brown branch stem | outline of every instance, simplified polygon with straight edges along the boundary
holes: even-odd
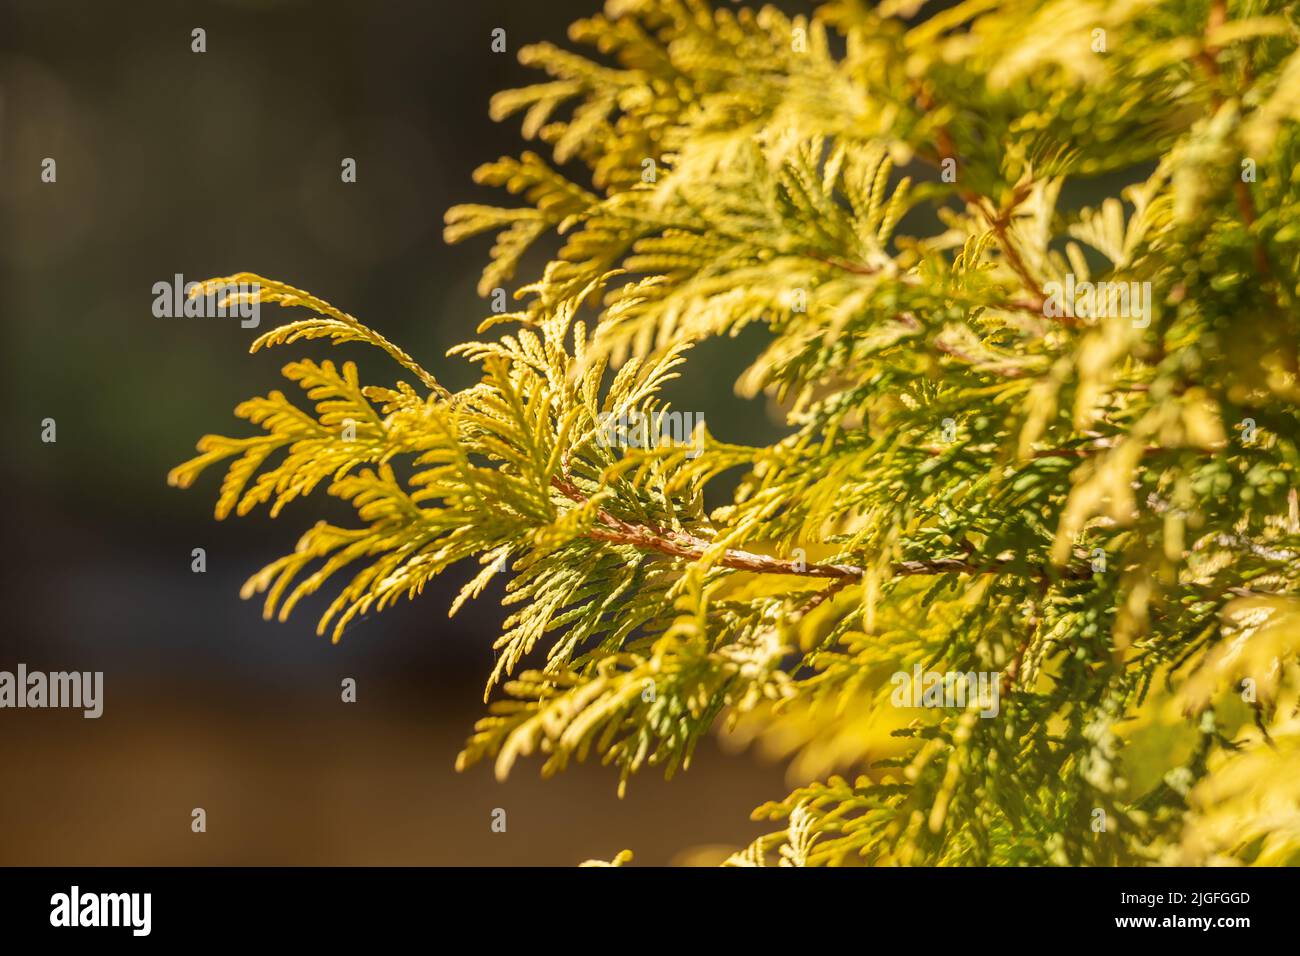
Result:
[[[957,194],[963,201],[979,210],[993,231],[1006,263],[1018,277],[1024,289],[1030,297],[1027,311],[1044,314],[1047,301],[1039,283],[1035,279],[1009,236],[1008,229],[1013,211],[1030,193],[1030,184],[1022,184],[1016,188],[1009,204],[995,215],[991,210],[991,203],[982,196],[968,189],[958,189]],[[956,146],[946,126],[940,122],[935,128],[936,144],[941,160],[957,160]],[[928,90],[918,82],[915,86],[915,100],[923,112],[932,113],[937,106]],[[1074,326],[1079,323],[1073,317],[1061,316],[1063,324]]]
[[[715,547],[712,542],[689,533],[626,521],[601,508],[595,513],[599,526],[586,531],[588,537],[691,560],[698,560]],[[793,561],[733,548],[723,550],[714,563],[721,566],[748,572],[834,579],[861,579],[869,569],[854,564]],[[995,558],[984,562],[956,557],[944,557],[921,560],[898,561],[889,565],[888,572],[895,577],[952,573],[976,575],[1001,573],[1017,563],[1014,558]],[[1080,580],[1091,577],[1091,567],[1079,565],[1059,569],[1043,568],[1032,575],[1037,579],[1061,578]],[[571,500],[584,505],[590,502],[571,481],[556,476],[552,481],[553,486]]]

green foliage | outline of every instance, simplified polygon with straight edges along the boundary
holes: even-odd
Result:
[[[350,575],[320,623],[334,635],[467,558],[483,565],[452,611],[507,567],[509,608],[487,692],[504,683],[458,763],[493,759],[502,778],[520,756],[543,754],[545,774],[593,754],[618,767],[621,787],[644,765],[685,768],[700,738],[716,726],[788,760],[794,792],[754,813],[781,826],[730,858],[730,864],[965,864],[1300,863],[1300,513],[1296,493],[1300,432],[1300,17],[1293,2],[974,0],[922,19],[919,0],[836,0],[806,18],[681,0],[615,0],[569,33],[590,57],[542,44],[519,53],[550,79],[494,98],[494,118],[523,113],[523,134],[550,150],[483,165],[475,178],[522,198],[520,207],[460,206],[447,212],[447,240],[497,234],[479,293],[502,287],[550,242],[554,250],[539,276],[515,289],[516,312],[491,316],[457,353],[482,368],[479,384],[452,395],[395,345],[318,298],[248,274],[215,281],[257,283],[258,298],[314,313],[262,336],[253,349],[314,337],[385,350],[414,381],[363,387],[352,364],[291,362],[284,371],[315,407],[309,412],[275,391],[235,410],[265,433],[241,440],[209,435],[169,480],[186,487],[208,466],[229,459],[216,516],[282,506],[321,485],[356,508],[358,527],[319,524],[244,587],[282,616],[346,568]],[[661,387],[682,372],[691,344],[756,323],[768,341],[736,387],[780,404],[791,434],[766,448],[731,445],[698,426],[693,447],[621,448],[605,440],[610,418],[665,415]],[[1001,708],[897,706],[895,673],[997,672]],[[1149,283],[1149,308],[1061,310],[1054,283]],[[745,474],[729,505],[706,510],[704,489],[734,467]]]

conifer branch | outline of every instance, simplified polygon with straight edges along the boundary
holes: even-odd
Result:
[[[519,54],[548,78],[493,98],[494,117],[519,113],[537,149],[481,166],[475,180],[507,191],[516,205],[460,205],[446,213],[446,241],[495,234],[478,289],[496,297],[546,234],[564,237],[546,263],[453,354],[479,365],[479,382],[453,395],[386,336],[296,287],[261,280],[260,299],[316,313],[262,334],[254,347],[318,339],[375,346],[417,382],[364,386],[354,363],[286,364],[307,405],[274,391],[237,406],[253,436],[208,435],[168,479],[182,488],[224,463],[216,517],[282,508],[317,489],[352,506],[351,526],[319,523],[244,586],[279,617],[341,575],[347,577],[320,621],[335,636],[464,561],[480,564],[452,612],[504,573],[507,608],[485,699],[501,685],[457,762],[491,759],[503,777],[521,756],[540,753],[545,774],[593,754],[618,768],[620,789],[641,766],[681,769],[723,713],[820,778],[756,813],[781,823],[729,862],[1019,865],[1300,860],[1300,804],[1275,782],[1300,779],[1300,648],[1299,315],[1282,265],[1300,257],[1300,187],[1287,175],[1300,145],[1300,61],[1292,4],[1267,2],[1233,24],[1225,0],[1196,4],[972,3],[916,18],[908,5],[830,2],[808,17],[674,0],[619,0],[569,33],[601,61],[542,43]],[[785,411],[788,434],[761,448],[732,445],[694,422],[697,454],[650,440],[668,410],[663,392],[695,343],[759,324],[768,342],[737,386]],[[998,712],[898,704],[890,683],[918,668],[999,678],[1016,703]],[[1190,764],[1140,749],[1152,779],[1181,781],[1140,791],[1117,772],[1136,736],[1173,732],[1152,722],[1219,709]],[[1074,275],[1093,297],[1084,318],[1048,316],[1045,280]],[[1224,165],[1238,139],[1270,174],[1224,191]],[[833,545],[836,559],[810,562],[761,553],[771,541]],[[951,187],[893,175],[905,155],[958,174]],[[1260,691],[1248,725],[1222,704],[1248,677]],[[705,510],[710,482],[736,468],[742,475],[730,502]],[[1102,194],[1121,177],[1128,185],[1083,207],[1068,183]],[[655,425],[609,442],[609,419]],[[1079,810],[1099,807],[1119,825],[1098,833]],[[1123,55],[1087,55],[1108,34],[1125,38]]]
[[[1028,269],[1008,233],[1008,228],[1013,211],[1029,194],[1032,184],[1020,184],[1010,204],[999,215],[990,212],[986,198],[966,188],[959,188],[956,193],[969,205],[977,209],[986,220],[993,231],[1006,262],[1021,280],[1024,290],[1029,296],[1028,302],[1017,305],[1021,310],[1043,315],[1046,299],[1039,283]],[[958,161],[955,142],[944,124],[937,124],[935,133],[940,160]],[[916,101],[924,113],[932,113],[936,107],[935,101],[924,85],[918,82],[914,86]],[[1064,324],[1075,325],[1078,321],[1069,315],[1059,317]]]
[[[603,508],[597,508],[594,516],[603,526],[589,529],[585,534],[593,539],[631,546],[693,561],[699,560],[716,550],[712,542],[690,533],[622,520]],[[727,547],[712,561],[715,565],[754,573],[860,580],[869,572],[865,566],[794,561]],[[967,558],[946,557],[930,559],[897,561],[889,565],[889,573],[894,576],[935,575],[954,573],[973,575],[1002,573],[1021,564],[1017,559],[1001,557],[982,562]],[[1088,579],[1092,572],[1088,567],[1080,565],[1059,569],[1044,568],[1030,573],[1033,578]],[[551,482],[563,494],[579,505],[588,506],[590,502],[571,481],[557,477]]]

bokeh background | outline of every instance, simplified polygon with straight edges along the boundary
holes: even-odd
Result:
[[[492,200],[469,176],[476,164],[522,148],[517,125],[487,119],[491,92],[537,79],[513,59],[522,43],[562,39],[568,22],[597,10],[599,0],[408,2],[0,0],[0,314],[3,318],[4,528],[0,669],[105,671],[105,716],[90,721],[73,711],[0,711],[0,864],[571,864],[631,847],[640,863],[684,862],[693,846],[745,843],[764,829],[747,818],[754,805],[786,793],[781,767],[706,744],[690,770],[667,784],[652,768],[618,801],[614,771],[585,764],[544,782],[533,759],[500,784],[484,765],[457,775],[453,759],[477,715],[503,613],[496,590],[449,621],[445,610],[471,568],[450,574],[420,600],[361,622],[336,647],[313,633],[318,603],[302,607],[288,625],[268,623],[236,593],[246,576],[291,548],[301,530],[331,512],[319,494],[270,521],[263,515],[215,523],[216,472],[188,493],[166,487],[164,477],[204,432],[249,433],[230,413],[239,400],[280,386],[279,365],[303,354],[355,359],[380,382],[392,373],[362,351],[297,346],[248,356],[250,338],[290,313],[265,307],[260,330],[241,329],[235,320],[154,318],[152,286],[181,272],[190,281],[249,269],[306,288],[359,317],[408,349],[452,388],[472,382],[473,367],[444,357],[488,311],[473,291],[490,239],[450,248],[441,241],[442,212],[455,202]],[[673,397],[678,407],[704,412],[715,435],[760,442],[776,432],[768,408],[734,397],[730,386],[751,348],[730,341],[699,348]],[[490,53],[490,31],[506,28],[510,53]],[[341,158],[357,159],[358,183],[340,183]],[[342,678],[358,680],[358,703],[340,702]],[[207,53],[190,52],[192,28],[207,29]],[[192,548],[206,548],[207,573],[191,573]],[[190,832],[193,807],[207,810],[207,833]],[[40,182],[43,158],[57,159],[57,183]],[[40,442],[42,419],[57,420],[57,443]],[[490,831],[492,809],[507,810],[507,833]]]

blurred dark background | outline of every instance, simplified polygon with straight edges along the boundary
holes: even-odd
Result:
[[[85,721],[77,711],[0,711],[0,864],[569,864],[632,847],[641,863],[679,862],[700,843],[742,845],[764,828],[747,820],[754,805],[785,793],[781,769],[703,746],[691,770],[666,784],[653,768],[638,776],[621,802],[612,770],[586,764],[541,782],[536,759],[521,763],[504,785],[484,765],[457,775],[452,762],[477,715],[503,613],[496,590],[449,621],[446,607],[472,569],[457,570],[417,600],[361,622],[336,647],[313,633],[324,600],[301,607],[288,625],[263,622],[259,603],[238,600],[239,585],[327,511],[319,493],[271,521],[264,514],[215,523],[216,472],[187,493],[166,487],[164,477],[204,432],[250,433],[230,412],[239,400],[280,387],[279,366],[304,354],[356,360],[380,383],[393,375],[359,348],[291,347],[248,356],[250,338],[292,314],[267,306],[256,331],[227,319],[154,318],[152,284],[254,271],[315,292],[399,342],[453,388],[473,381],[473,367],[443,357],[489,310],[473,291],[491,240],[448,248],[441,239],[442,212],[457,201],[514,201],[471,184],[476,164],[523,148],[516,122],[493,124],[486,115],[492,91],[539,80],[513,58],[520,44],[563,40],[568,22],[596,11],[600,0],[408,2],[0,0],[0,281],[3,285],[5,560],[0,669],[105,671],[105,716]],[[773,429],[764,405],[737,400],[729,388],[751,351],[725,342],[697,350],[675,397],[678,407],[704,411],[714,433],[738,441],[762,441]],[[340,183],[341,158],[357,159],[358,182]],[[358,680],[358,703],[340,702],[342,678]],[[489,52],[493,28],[507,30],[508,54]],[[207,810],[208,833],[190,832],[193,807]],[[206,548],[207,573],[191,573],[192,548]],[[192,28],[207,30],[207,53],[191,53]],[[42,419],[57,420],[57,444],[41,443]],[[492,809],[507,810],[507,833],[490,831]],[[57,183],[40,181],[43,158],[57,160]]]

